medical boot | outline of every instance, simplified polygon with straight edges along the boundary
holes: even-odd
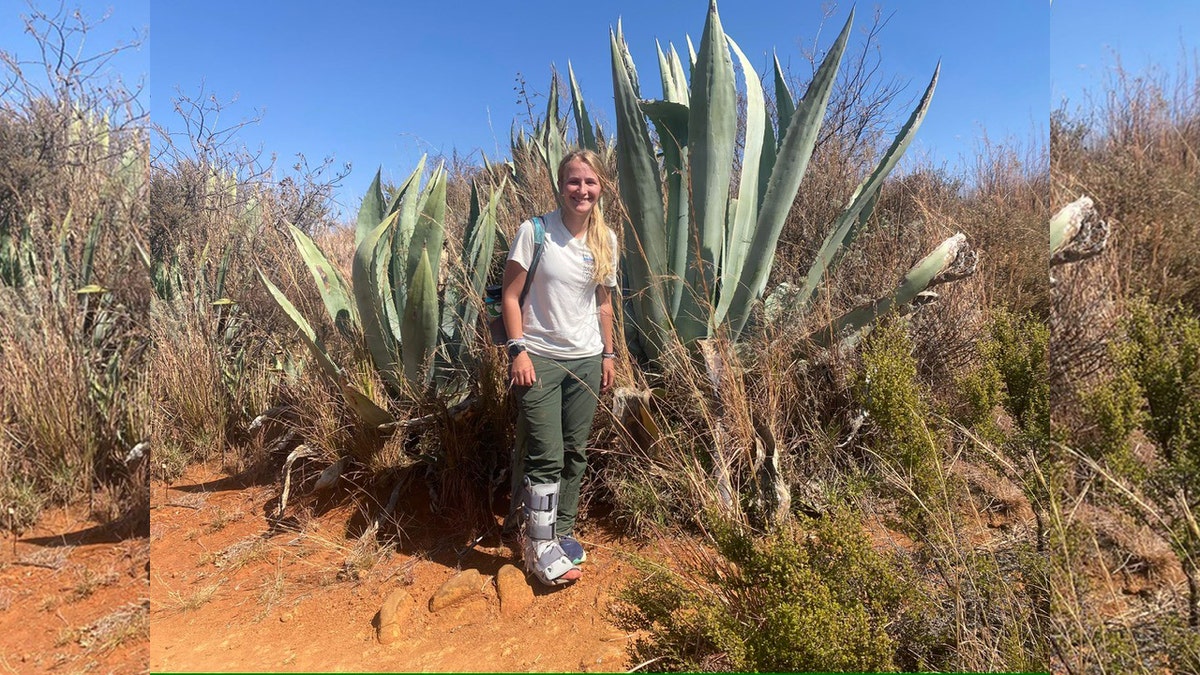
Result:
[[[526,476],[523,490],[525,533],[525,543],[523,549],[526,572],[534,574],[544,585],[561,585],[578,579],[582,573],[563,550],[555,533],[559,483],[533,485]]]

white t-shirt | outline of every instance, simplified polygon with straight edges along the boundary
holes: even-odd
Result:
[[[528,352],[545,358],[572,359],[599,355],[603,350],[596,293],[597,284],[592,278],[594,262],[584,235],[573,237],[563,224],[559,210],[542,216],[545,232],[543,252],[522,308],[524,336]],[[520,225],[511,246],[508,258],[528,270],[532,263],[535,247],[532,221],[525,221]],[[615,234],[610,231],[614,271],[603,283],[608,287],[615,287],[618,243]]]

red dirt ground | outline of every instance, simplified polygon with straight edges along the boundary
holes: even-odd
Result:
[[[434,525],[406,524],[399,552],[372,555],[343,534],[357,511],[352,505],[335,507],[318,516],[301,514],[297,529],[270,534],[264,508],[277,495],[275,486],[244,485],[213,468],[193,467],[169,488],[159,483],[152,488],[150,612],[154,631],[149,663],[153,671],[232,670],[313,671],[612,671],[628,669],[627,645],[632,638],[610,624],[609,600],[634,569],[620,552],[633,544],[617,541],[599,527],[583,525],[578,532],[589,553],[582,581],[560,589],[538,591],[529,609],[517,616],[502,616],[495,587],[489,584],[476,602],[432,613],[427,600],[460,569],[474,568],[491,578],[503,564],[516,561],[513,552],[496,542],[457,556],[465,537]],[[398,587],[405,587],[418,605],[402,639],[388,647],[379,643],[376,632],[377,614],[386,597]]]
[[[146,672],[149,662],[149,542],[145,536],[122,537],[114,527],[101,526],[83,516],[78,509],[50,511],[38,524],[18,537],[6,535],[0,541],[0,673],[60,672],[133,673]]]

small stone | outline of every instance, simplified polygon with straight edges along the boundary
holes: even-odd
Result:
[[[512,616],[518,614],[532,603],[534,598],[534,592],[527,580],[525,573],[513,565],[509,564],[502,567],[497,574],[496,584],[501,606],[501,613],[506,616]]]
[[[285,623],[290,622],[294,616],[290,613],[285,613],[279,616],[280,622]]]
[[[378,638],[381,644],[388,645],[394,643],[403,636],[403,630],[416,606],[415,601],[405,588],[397,588],[384,602],[379,612],[379,633]]]
[[[430,599],[429,606],[431,611],[436,612],[470,598],[480,594],[484,579],[477,569],[468,569],[459,573],[443,584]]]

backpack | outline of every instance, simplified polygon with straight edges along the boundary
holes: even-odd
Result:
[[[508,338],[502,315],[501,307],[502,285],[491,285],[486,288],[484,302],[488,312],[491,341],[493,345],[505,345]],[[540,261],[544,247],[545,231],[544,224],[540,216],[536,216],[532,219],[535,246],[533,257],[519,299],[519,305],[522,306],[530,288],[532,280]]]

